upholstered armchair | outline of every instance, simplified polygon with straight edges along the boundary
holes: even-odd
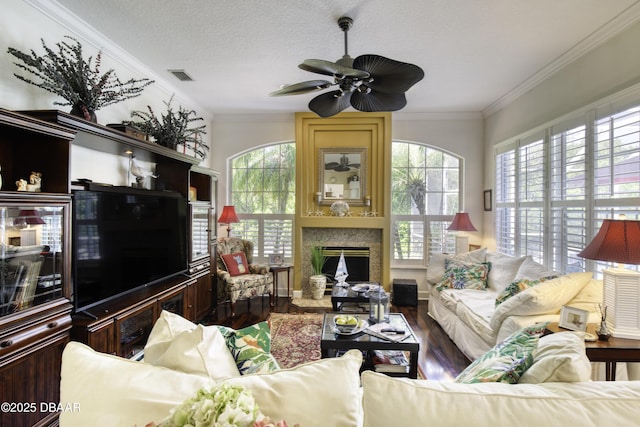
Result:
[[[217,275],[220,292],[225,299],[229,301],[232,315],[235,315],[235,305],[237,300],[263,295],[268,292],[270,296],[270,303],[273,307],[273,277],[267,265],[253,264],[253,242],[237,238],[223,237],[218,240],[217,251]]]

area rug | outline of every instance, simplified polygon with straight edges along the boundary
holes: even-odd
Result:
[[[329,296],[324,296],[323,298],[318,300],[310,298],[292,298],[291,303],[292,304],[300,308],[325,308],[330,309],[332,308],[331,297]]]
[[[272,313],[270,317],[271,329],[271,352],[282,368],[289,368],[307,362],[321,359],[320,344],[320,340],[323,314],[296,314]]]

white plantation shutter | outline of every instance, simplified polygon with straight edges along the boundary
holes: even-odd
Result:
[[[581,271],[600,271],[611,264],[582,259],[578,255],[597,233],[603,220],[625,214],[627,219],[640,220],[640,106],[622,108],[609,105],[604,109],[594,110],[551,126],[544,131],[546,135],[513,141],[498,148],[496,152],[496,198],[495,227],[497,251],[517,256],[530,255],[536,260],[561,273]],[[626,266],[637,270],[639,266]]]

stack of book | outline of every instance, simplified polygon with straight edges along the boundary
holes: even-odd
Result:
[[[373,350],[372,360],[375,372],[386,373],[409,373],[409,361],[405,353],[405,352],[397,350]]]

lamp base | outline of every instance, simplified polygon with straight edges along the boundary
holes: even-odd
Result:
[[[469,242],[468,244],[469,239],[468,236],[464,235],[456,234],[456,254],[460,254],[469,252]]]
[[[604,294],[604,303],[607,308],[606,324],[610,332],[613,337],[632,339],[640,339],[640,273],[631,270],[619,268],[603,270]]]

